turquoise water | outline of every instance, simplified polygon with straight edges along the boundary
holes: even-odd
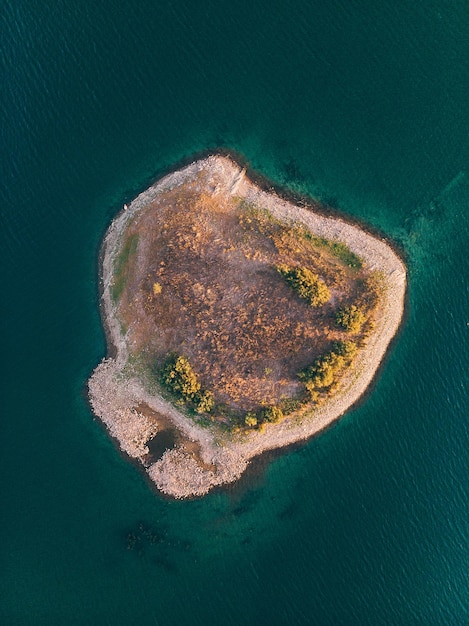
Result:
[[[78,624],[469,624],[468,279],[467,235],[469,224],[469,6],[463,0],[390,1],[351,0],[263,2],[112,0],[60,0],[50,3],[4,0],[0,13],[1,109],[1,197],[3,357],[0,473],[1,477],[0,622],[7,625]],[[170,502],[157,497],[134,467],[121,458],[90,412],[83,392],[86,379],[106,351],[98,312],[97,257],[101,237],[116,211],[172,163],[217,145],[241,152],[259,172],[294,190],[316,196],[380,229],[403,245],[409,262],[409,317],[369,401],[315,441],[277,459],[237,487],[193,502]]]

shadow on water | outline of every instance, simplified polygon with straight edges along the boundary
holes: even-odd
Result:
[[[193,549],[192,542],[172,534],[167,526],[158,521],[154,522],[138,521],[131,528],[123,529],[122,533],[122,537],[126,550],[133,552],[137,557],[144,557],[153,565],[164,570],[166,573],[177,574],[179,570],[177,563],[179,557],[175,557],[177,553],[184,559]]]

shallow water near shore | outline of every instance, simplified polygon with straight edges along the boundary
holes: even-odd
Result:
[[[464,1],[372,2],[217,3],[163,2],[59,2],[47,11],[42,4],[6,0],[2,13],[3,66],[1,228],[6,264],[3,283],[5,365],[2,394],[0,621],[5,624],[459,624],[469,622],[469,568],[468,343],[469,111],[466,103],[469,74],[469,9]],[[113,215],[164,170],[193,154],[218,145],[241,153],[255,170],[293,191],[316,196],[393,237],[405,250],[409,266],[409,318],[370,398],[322,436],[278,458],[231,489],[189,502],[169,502],[155,495],[136,468],[121,457],[91,413],[83,390],[89,374],[106,352],[98,309],[97,258],[100,241]]]

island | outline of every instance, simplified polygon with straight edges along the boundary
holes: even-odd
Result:
[[[255,456],[308,439],[326,428],[359,401],[370,386],[403,320],[406,290],[406,268],[401,256],[386,239],[341,216],[335,215],[316,202],[295,202],[263,183],[259,184],[233,157],[215,153],[168,174],[125,206],[109,227],[100,252],[101,311],[108,342],[108,356],[96,367],[88,382],[90,405],[122,452],[138,462],[159,491],[174,498],[200,497],[216,486],[237,481]]]

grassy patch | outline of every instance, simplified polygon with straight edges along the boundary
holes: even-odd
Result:
[[[340,260],[349,267],[358,270],[363,267],[363,262],[356,254],[351,251],[345,243],[335,240],[329,240],[323,237],[315,236],[306,229],[303,229],[303,236],[307,239],[311,241],[314,246],[328,250],[331,254]]]
[[[138,234],[133,234],[128,236],[115,262],[112,288],[111,289],[111,294],[115,303],[119,299],[122,294],[128,275],[128,265],[129,259],[136,253],[139,236]]]
[[[259,231],[265,234],[272,234],[271,228],[274,226],[280,227],[283,232],[298,237],[305,239],[311,243],[313,247],[326,250],[331,254],[343,262],[347,266],[354,269],[359,270],[363,267],[363,262],[361,258],[350,250],[346,244],[337,240],[331,240],[312,234],[303,224],[296,222],[289,224],[282,221],[275,217],[268,211],[245,201],[241,201],[239,205],[240,210],[245,212],[248,217],[257,222],[257,226]]]

